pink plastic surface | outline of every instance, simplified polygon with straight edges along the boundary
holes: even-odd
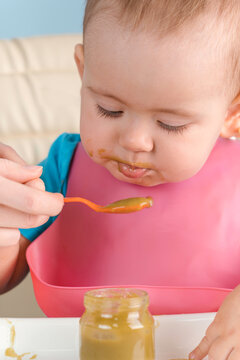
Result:
[[[64,285],[61,285],[61,274],[65,270],[58,266],[58,259],[51,255],[50,242],[38,239],[27,249],[27,256],[30,267],[36,299],[43,312],[50,317],[80,317],[84,310],[83,301],[85,292],[96,288],[121,286],[122,287],[134,287],[143,289],[148,292],[150,299],[150,310],[153,315],[164,314],[198,313],[213,312],[217,311],[223,300],[231,290],[227,289],[208,288],[149,286],[126,284],[126,285],[114,282],[112,286],[108,283],[101,282],[101,286],[86,286],[82,287],[72,286],[73,275],[67,284],[64,276]],[[64,266],[64,249],[60,249],[58,245],[58,253],[61,257],[61,265]],[[86,272],[84,276],[85,283],[91,274]]]
[[[204,288],[185,288],[163,287],[157,286],[153,287],[149,286],[135,286],[136,288],[144,290],[148,292],[150,300],[150,311],[153,315],[166,314],[178,314],[197,313],[216,312],[224,299],[231,290],[226,289]],[[97,289],[98,287],[67,287],[56,286],[48,284],[36,277],[33,270],[31,270],[31,274],[33,282],[36,299],[43,312],[49,317],[80,317],[84,311],[83,300],[85,292],[93,289]],[[104,288],[104,285],[99,287],[100,288]],[[133,288],[132,284],[130,287]]]
[[[85,153],[81,145],[77,149],[72,166],[68,186],[67,196],[81,196],[100,204],[106,204],[123,198],[141,196],[153,196],[155,206],[137,213],[124,215],[102,214],[96,213],[84,205],[74,204],[67,204],[58,218],[50,228],[31,244],[27,251],[27,258],[31,271],[36,298],[45,315],[53,317],[81,316],[83,309],[83,297],[85,292],[93,288],[110,287],[135,287],[145,289],[150,294],[150,309],[153,314],[191,313],[216,311],[225,297],[240,281],[240,227],[235,215],[240,213],[240,186],[232,179],[240,177],[240,168],[235,158],[239,156],[240,148],[239,143],[220,140],[214,149],[203,169],[193,178],[178,184],[166,184],[151,188],[145,188],[121,182],[115,179],[102,167],[94,163]]]

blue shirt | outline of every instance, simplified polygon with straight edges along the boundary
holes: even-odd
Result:
[[[67,190],[68,177],[71,163],[77,144],[81,141],[79,134],[72,134],[64,133],[58,137],[52,145],[49,151],[47,158],[39,164],[43,166],[43,170],[41,178],[45,182],[46,191],[51,192],[55,192],[62,193],[65,197]],[[50,217],[48,221],[44,224],[36,228],[26,229],[20,229],[21,234],[26,238],[31,241],[32,241],[36,238],[52,224],[56,218],[56,217]]]

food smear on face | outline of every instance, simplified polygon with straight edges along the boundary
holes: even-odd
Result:
[[[93,151],[88,151],[88,155],[91,157],[93,157]]]
[[[99,149],[98,152],[99,155],[103,154],[106,150],[104,149]]]
[[[153,164],[149,163],[137,162],[133,162],[127,161],[115,156],[107,156],[105,155],[101,157],[104,159],[106,159],[114,161],[120,164],[125,164],[133,167],[145,169],[150,169],[154,170],[155,168]]]

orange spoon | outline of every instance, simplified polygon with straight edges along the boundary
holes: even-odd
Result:
[[[143,198],[143,197],[130,198],[117,201],[105,206],[98,205],[86,199],[79,197],[65,197],[64,200],[65,203],[75,202],[79,202],[84,204],[88,206],[92,209],[97,212],[112,213],[129,213],[138,211],[152,206],[153,202],[152,198],[150,197]]]

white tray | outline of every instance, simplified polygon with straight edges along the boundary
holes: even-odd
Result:
[[[36,359],[37,360],[79,360],[79,349],[80,345],[79,340],[79,318],[5,318],[0,318],[0,360],[13,360],[13,357],[9,357],[5,355],[6,349],[12,346],[17,355],[21,355],[25,353],[30,353],[18,358],[24,360]],[[207,328],[213,319],[215,314],[198,314],[182,315],[160,316],[155,316],[156,336],[156,360],[187,359],[188,353],[194,349],[204,335]],[[13,335],[13,328],[15,332],[15,338]]]

